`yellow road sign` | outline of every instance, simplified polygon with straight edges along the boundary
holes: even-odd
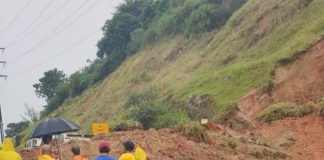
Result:
[[[93,123],[92,125],[92,129],[93,135],[106,134],[110,133],[109,132],[109,127],[108,123]]]

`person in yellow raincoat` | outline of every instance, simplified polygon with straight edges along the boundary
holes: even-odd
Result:
[[[38,156],[38,160],[56,160],[49,155],[52,155],[51,146],[47,144],[46,144],[42,146],[42,155],[40,155]]]
[[[135,158],[137,160],[148,160],[147,156],[143,149],[138,146],[137,146],[135,150],[135,154],[134,152]]]
[[[136,147],[136,150],[135,148],[135,144],[131,141],[129,140],[125,142],[124,141],[124,145],[123,143],[125,149],[124,153],[119,157],[119,160],[147,160],[147,158],[146,154],[143,149],[139,148],[141,147]],[[134,152],[134,148],[135,150]]]
[[[15,151],[13,143],[11,139],[9,138],[5,138],[2,146],[0,152],[0,160],[22,160],[21,156]]]

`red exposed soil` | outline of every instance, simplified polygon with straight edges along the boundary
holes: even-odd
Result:
[[[92,109],[90,108],[94,105],[92,105],[93,103],[93,99],[95,98],[90,98],[84,103],[83,107],[83,111],[88,111],[86,110]]]
[[[240,111],[244,113],[249,117],[253,119],[257,113],[274,102],[293,102],[301,104],[306,103],[310,101],[316,101],[324,96],[324,39],[322,39],[302,55],[298,57],[295,61],[289,64],[281,66],[276,70],[275,75],[275,86],[270,95],[259,90],[255,90],[249,93],[249,94],[242,98],[238,105]]]
[[[238,109],[252,119],[254,118],[256,114],[264,109],[265,109],[266,106],[270,105],[271,101],[271,97],[267,94],[262,92],[259,90],[254,90],[244,97],[242,98],[238,104]]]
[[[264,31],[269,27],[271,23],[274,16],[274,14],[277,10],[279,8],[275,7],[274,8],[264,14],[257,23],[257,26],[259,30]]]
[[[261,111],[272,103],[287,102],[287,101],[302,104],[312,101],[316,101],[324,96],[324,39],[322,39],[301,55],[298,55],[294,61],[288,64],[278,67],[275,73],[275,86],[271,92],[271,96],[267,93],[261,92],[259,89],[251,92],[241,100],[238,106],[241,112],[245,113],[251,120],[254,120],[256,113]],[[324,120],[316,113],[314,113],[302,118],[288,118],[274,122],[270,124],[264,123],[259,123],[256,132],[254,129],[250,132],[255,132],[259,133],[269,141],[274,142],[279,139],[284,135],[292,132],[296,138],[292,146],[287,148],[281,148],[290,155],[290,159],[295,160],[303,160],[307,159],[312,160],[322,160],[324,156]]]
[[[292,160],[322,160],[324,156],[324,120],[316,113],[314,113],[309,115],[302,118],[289,118],[282,120],[276,121],[271,124],[264,124],[259,127],[256,132],[260,133],[266,138],[271,140],[275,140],[280,138],[281,136],[286,134],[290,132],[294,134],[296,140],[293,146],[289,148],[285,151],[289,154]]]
[[[276,71],[276,86],[273,92],[272,98],[277,102],[288,101],[300,103],[305,103],[309,101],[319,100],[324,94],[324,38],[311,48],[302,56],[292,63],[284,66],[279,67]]]

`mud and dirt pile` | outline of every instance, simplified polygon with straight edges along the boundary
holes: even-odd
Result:
[[[114,132],[106,137],[98,137],[88,141],[73,141],[60,145],[60,149],[62,160],[71,160],[72,154],[70,150],[72,145],[76,143],[81,147],[81,155],[91,158],[95,157],[98,153],[98,145],[101,139],[108,139],[111,144],[111,150],[110,154],[116,157],[119,157],[123,151],[122,143],[126,140],[131,139],[139,146],[145,150],[151,160],[161,159],[162,160],[179,160],[190,159],[195,160],[223,159],[228,159],[232,160],[241,159],[257,159],[245,151],[244,152],[245,145],[233,143],[234,147],[229,147],[227,139],[229,135],[222,134],[214,130],[208,133],[211,139],[210,143],[198,143],[188,139],[180,134],[168,129],[164,129],[157,131],[152,129],[148,131],[140,130],[121,132]],[[20,152],[24,160],[36,160],[37,149],[33,150],[21,150]],[[234,148],[243,148],[235,150]]]
[[[291,160],[302,160],[306,159],[313,160],[322,160],[324,156],[324,140],[323,136],[324,130],[324,119],[318,115],[319,114],[315,112],[311,114],[302,118],[289,118],[277,121],[270,124],[264,124],[259,127],[256,132],[261,134],[267,139],[271,140],[272,145],[289,154]]]

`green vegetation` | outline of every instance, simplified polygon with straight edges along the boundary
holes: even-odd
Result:
[[[116,70],[121,63],[141,48],[158,41],[165,37],[172,36],[179,34],[185,34],[189,36],[196,36],[202,33],[217,29],[224,25],[232,13],[240,7],[246,0],[231,0],[225,4],[223,0],[179,0],[175,1],[169,0],[127,0],[117,8],[117,11],[111,19],[106,22],[103,28],[104,36],[97,44],[98,48],[97,55],[99,59],[91,62],[89,66],[73,74],[67,79],[63,72],[56,69],[45,72],[45,76],[39,80],[41,82],[34,85],[37,95],[45,98],[48,103],[41,115],[45,116],[59,107],[66,99],[76,97],[91,86],[107,77],[111,73]]]
[[[174,127],[179,123],[183,121],[188,121],[188,118],[186,113],[181,111],[177,109],[171,109],[161,104],[156,104],[152,106],[144,106],[131,110],[131,117],[135,120],[141,123],[144,129],[154,128],[157,129],[166,128],[170,128]]]
[[[117,11],[119,19],[107,21],[104,30],[104,36],[98,44],[100,58],[74,76],[73,82],[74,90],[70,95],[71,99],[67,100],[57,109],[49,116],[61,116],[70,119],[83,126],[83,132],[90,132],[91,123],[95,121],[113,121],[117,116],[130,110],[124,107],[129,98],[129,94],[138,92],[149,86],[155,86],[155,96],[159,103],[155,107],[178,109],[183,107],[192,95],[200,96],[208,94],[215,103],[213,119],[220,119],[236,107],[237,102],[245,95],[252,90],[263,86],[273,79],[273,72],[282,62],[307,49],[324,35],[324,9],[324,0],[273,0],[269,1],[249,0],[243,6],[227,1],[209,0],[204,1],[194,0],[157,0],[155,6],[157,11],[152,14],[151,9],[147,8],[145,14],[150,15],[155,18],[141,18],[140,28],[126,28],[132,35],[122,34],[115,34],[121,37],[107,39],[112,31],[108,31],[107,25],[121,25],[120,29],[126,26],[121,18],[125,17],[135,23],[131,18],[139,19],[145,13],[130,6],[140,6],[138,1],[130,1],[125,4],[123,11]],[[209,17],[211,12],[217,12],[212,7],[219,7],[224,8],[234,8],[230,17],[222,27],[214,26],[212,30],[205,28],[197,37],[195,32],[209,20],[202,18],[204,22],[197,25],[198,29],[191,28],[187,23],[194,23],[198,19],[205,16]],[[126,42],[115,46],[125,51],[120,54],[117,48],[112,49],[108,44],[120,38]],[[132,121],[135,119],[128,117],[124,119]],[[120,33],[117,27],[111,27]],[[207,7],[206,3],[215,4]],[[179,17],[184,20],[178,21]],[[151,6],[149,2],[146,6]]]
[[[232,137],[228,137],[222,141],[218,144],[219,146],[224,148],[234,150],[238,147],[239,143],[238,139]]]
[[[281,119],[288,117],[301,117],[313,112],[315,108],[314,105],[310,104],[308,104],[304,106],[300,106],[296,104],[292,103],[280,103],[269,106],[267,109],[266,109],[257,115],[257,119],[262,120],[267,122],[271,122],[276,120]]]
[[[10,137],[14,136],[20,133],[26,129],[28,126],[29,128],[29,124],[30,122],[28,121],[20,121],[22,122],[14,123],[10,123],[7,125],[7,129],[5,131],[6,135]]]
[[[186,121],[189,119],[187,113],[182,111],[178,109],[173,109],[167,106],[163,102],[159,102],[156,98],[155,94],[152,90],[148,89],[147,89],[142,92],[131,93],[125,105],[126,108],[130,109],[130,118],[141,123],[144,129],[155,128],[155,129],[166,128],[174,127],[180,123]]]
[[[88,89],[88,88],[104,78],[98,71],[101,67],[104,61],[104,60],[97,59],[93,62],[90,62],[90,65],[83,68],[81,70],[74,73],[71,76],[67,78],[63,71],[60,71],[55,68],[55,69],[45,72],[43,77],[39,79],[39,83],[34,84],[35,92],[39,97],[45,98],[47,102],[47,106],[44,106],[44,110],[41,112],[41,116],[45,116],[58,108],[65,100],[69,98],[73,98],[82,94],[84,90]]]
[[[277,151],[266,148],[261,147],[257,147],[255,148],[250,148],[249,150],[249,154],[255,157],[255,158],[262,159],[269,159],[282,160],[287,159],[288,156],[284,153]]]
[[[139,128],[140,127],[136,121],[129,119],[124,113],[123,115],[117,116],[111,121],[110,120],[109,128],[110,126],[110,131],[126,131],[131,130],[137,128]]]
[[[320,116],[324,117],[324,97],[320,99],[318,105],[319,103],[319,105],[320,109],[319,107]]]
[[[320,106],[324,107],[324,97],[320,99],[318,103]]]
[[[42,97],[46,99],[46,101],[49,101],[55,94],[55,90],[60,84],[65,82],[66,80],[66,75],[62,72],[64,71],[60,71],[55,68],[56,69],[50,70],[44,73],[44,77],[40,78],[39,81],[41,83],[37,83],[32,86],[35,88],[35,93],[40,97]]]
[[[205,130],[201,125],[199,122],[193,121],[188,121],[190,122],[180,123],[177,127],[177,128],[181,134],[182,134],[190,139],[191,139],[197,142],[208,142],[209,138]]]

